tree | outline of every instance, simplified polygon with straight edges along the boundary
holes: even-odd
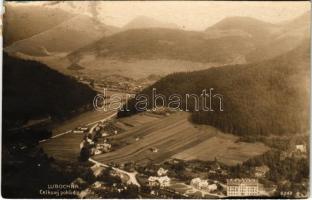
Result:
[[[80,152],[80,155],[79,160],[83,162],[87,161],[89,159],[90,155],[90,151],[87,147],[83,147]]]

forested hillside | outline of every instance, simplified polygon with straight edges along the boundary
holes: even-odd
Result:
[[[245,54],[251,50],[251,46],[252,39],[238,36],[231,36],[210,39],[205,33],[193,31],[189,31],[161,28],[151,28],[149,29],[135,29],[124,31],[102,39],[96,42],[70,54],[70,57],[77,57],[90,54],[97,57],[118,58],[123,60],[132,59],[165,59],[184,60],[200,62],[218,62],[225,63],[232,62],[235,58]]]
[[[21,122],[36,118],[48,116],[56,118],[66,117],[70,112],[79,108],[87,104],[92,104],[92,100],[95,94],[95,92],[88,86],[77,82],[73,79],[65,76],[54,70],[53,70],[42,64],[34,61],[23,60],[14,58],[4,54],[3,61],[3,126],[9,126],[13,123]]]
[[[164,94],[168,99],[168,96],[175,93],[183,96],[187,93],[200,95],[203,89],[214,88],[214,92],[223,95],[223,112],[218,111],[219,105],[219,101],[213,101],[213,108],[217,108],[214,112],[206,111],[192,112],[192,121],[196,123],[213,125],[225,131],[241,135],[260,134],[262,135],[295,133],[307,130],[308,126],[309,73],[309,66],[310,60],[309,55],[309,42],[305,41],[302,45],[294,50],[273,59],[254,64],[225,66],[201,71],[185,73],[178,73],[169,75],[143,91],[141,92],[148,95],[151,100],[152,88],[156,88],[158,93]],[[134,108],[136,102],[133,98],[129,103],[130,112],[119,112],[119,117],[130,115],[137,112]],[[194,101],[189,101],[189,108],[194,108]],[[149,102],[149,107],[151,107],[151,102]],[[183,100],[185,105],[185,97]]]

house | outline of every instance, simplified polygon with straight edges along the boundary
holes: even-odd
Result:
[[[218,188],[219,187],[215,184],[210,184],[207,189],[209,190],[207,191],[213,192],[211,191],[216,191]]]
[[[93,145],[95,143],[89,138],[86,139],[87,143],[90,143],[88,144]]]
[[[151,176],[148,178],[149,186],[154,187],[160,186],[160,184],[157,177],[153,176]]]
[[[77,134],[81,134],[85,132],[81,130],[74,130],[73,133]]]
[[[162,168],[159,168],[157,172],[157,175],[160,176],[165,176],[167,173],[169,171]]]
[[[216,171],[221,169],[221,167],[219,163],[216,158],[215,159],[212,165],[210,166],[212,170]]]
[[[230,197],[241,197],[254,196],[258,196],[259,194],[259,184],[257,179],[240,179],[236,178],[238,179],[227,179],[227,187],[226,185],[227,191],[227,196]]]
[[[77,185],[79,187],[84,187],[88,185],[86,181],[79,177],[77,178],[73,181],[72,180],[71,185]]]
[[[88,131],[88,127],[79,127],[78,129],[82,131]]]
[[[265,176],[266,174],[270,169],[268,166],[264,165],[260,166],[255,167],[254,172],[255,177],[260,178],[266,177]]]
[[[190,184],[194,187],[198,189],[202,189],[203,187],[207,187],[208,185],[208,184],[207,180],[202,180],[199,178],[194,178],[192,179]]]
[[[228,173],[226,170],[221,169],[220,172],[220,174],[225,176],[229,174]]]
[[[153,153],[157,153],[158,151],[158,149],[156,148],[150,148],[150,149]]]
[[[158,191],[152,190],[151,190],[150,194],[155,196],[158,195]]]
[[[92,186],[94,188],[100,188],[105,189],[105,183],[103,182],[97,181],[93,183]]]
[[[155,186],[166,187],[170,185],[170,178],[168,176],[164,176],[160,177],[150,176],[148,179],[149,183],[149,186]]]
[[[102,151],[97,149],[96,149],[94,153],[94,155],[98,155],[102,153]]]
[[[105,169],[105,168],[100,166],[97,164],[93,165],[90,169],[92,170],[94,176],[96,177],[100,176]]]
[[[167,176],[161,176],[163,177],[159,177],[158,179],[160,183],[161,188],[162,187],[166,187],[170,185],[170,178]]]
[[[93,193],[95,192],[91,192],[93,191],[89,188],[85,188],[87,189],[81,191],[78,196],[78,198],[82,199],[87,198],[95,194]]]
[[[201,190],[205,190],[209,192],[211,192],[217,190],[217,185],[215,184],[209,184],[208,180],[203,180],[199,178],[195,178],[191,180],[191,185],[195,188]]]
[[[298,145],[297,144],[295,148],[297,149],[295,150],[301,153],[306,153],[306,145],[302,144]]]
[[[105,132],[103,132],[102,135],[102,137],[106,137],[110,135],[109,134]]]
[[[103,152],[109,152],[111,149],[111,144],[107,143],[102,143],[104,144],[98,144],[96,145],[96,149],[101,150]]]

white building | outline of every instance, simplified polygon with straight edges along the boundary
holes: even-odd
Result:
[[[239,197],[254,196],[258,196],[259,194],[259,184],[257,179],[240,179],[236,178],[238,179],[227,179],[227,196],[232,197]]]
[[[112,145],[108,143],[104,143],[102,144],[98,144],[96,145],[96,149],[101,151],[102,152],[109,152],[110,151],[112,146],[110,146]]]
[[[94,188],[100,188],[105,189],[105,184],[103,182],[97,181],[93,183],[92,186]]]
[[[157,175],[160,176],[165,176],[167,174],[168,170],[166,170],[163,168],[159,168],[157,172]]]
[[[195,178],[191,180],[191,185],[195,188],[201,190],[205,190],[209,192],[211,192],[217,190],[217,185],[215,184],[209,184],[208,180],[203,180],[199,178]]]
[[[149,184],[149,186],[153,186],[168,187],[170,184],[170,178],[168,176],[164,176],[160,177],[151,176],[148,178]]]
[[[73,133],[77,134],[81,134],[85,132],[81,130],[74,130]]]
[[[102,151],[98,149],[96,149],[94,153],[94,155],[98,155],[102,153]]]
[[[156,186],[160,186],[160,184],[157,177],[153,176],[151,176],[148,178],[149,184],[149,186],[154,187]]]
[[[102,135],[102,137],[106,137],[110,135],[109,134],[105,132],[103,132]]]
[[[96,164],[95,164],[89,169],[91,169],[95,177],[96,177],[100,176],[105,169],[105,168],[100,166]]]
[[[167,176],[161,176],[163,177],[159,177],[159,179],[158,179],[160,183],[160,186],[165,187],[169,186],[170,184],[170,178]]]
[[[270,169],[268,166],[264,165],[260,166],[255,167],[255,171],[254,173],[255,177],[260,178],[265,177],[266,174]]]
[[[300,145],[296,145],[296,150],[302,153],[306,153],[306,146],[302,144]]]

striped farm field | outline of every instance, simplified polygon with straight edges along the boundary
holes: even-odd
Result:
[[[40,145],[43,149],[45,153],[49,156],[59,160],[73,161],[77,160],[80,154],[80,144],[83,139],[83,134],[76,133],[70,132],[78,127],[87,126],[87,124],[93,123],[100,120],[104,119],[110,116],[116,112],[114,111],[102,112],[94,111],[90,111],[77,116],[74,118],[64,122],[53,130],[53,136],[49,139],[40,143]],[[88,125],[89,128],[92,125]]]
[[[255,143],[235,142],[238,138],[235,136],[229,134],[225,134],[219,133],[219,134],[191,148],[185,150],[173,156],[174,158],[184,160],[214,160],[216,157],[218,161],[222,162],[228,165],[236,165],[237,163],[241,163],[247,160],[251,157],[255,156],[260,155],[269,150],[268,147],[261,143]]]
[[[73,161],[77,161],[80,154],[80,149],[79,145],[81,142],[83,138],[83,134],[81,134],[69,133],[53,139],[47,141],[40,144],[40,145],[44,150],[44,152],[48,154],[47,155],[59,160]]]
[[[268,147],[259,143],[252,144],[235,142],[240,138],[229,134],[225,134],[217,129],[210,126],[193,124],[188,120],[189,114],[184,112],[178,112],[165,117],[155,117],[151,120],[149,115],[141,114],[121,119],[120,121],[130,126],[133,121],[133,126],[123,133],[110,138],[116,140],[122,143],[128,144],[111,152],[104,154],[93,156],[97,161],[105,163],[122,163],[133,162],[140,163],[153,162],[158,163],[171,158],[177,158],[185,160],[197,159],[204,160],[212,160],[216,157],[226,164],[235,164],[254,156],[261,154],[268,150]],[[156,150],[153,153],[152,149]]]

